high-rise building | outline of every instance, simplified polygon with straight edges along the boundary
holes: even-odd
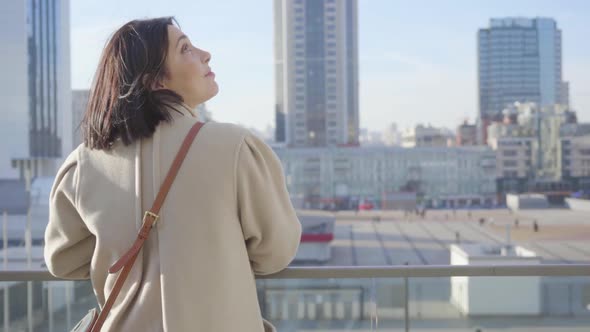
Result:
[[[317,146],[358,145],[359,130],[357,12],[357,0],[274,0],[274,28],[276,106],[275,110],[276,122],[276,142],[285,142],[289,146]]]
[[[547,18],[500,18],[502,19],[491,19],[489,28],[480,29],[478,35],[479,114],[479,124],[482,131],[482,139],[487,142],[486,129],[492,121],[502,121],[502,111],[506,106],[515,102],[533,102],[541,107],[557,104],[567,104],[568,100],[562,100],[564,95],[562,77],[562,36],[555,20]]]
[[[3,44],[0,54],[0,99],[3,105],[0,109],[0,115],[3,120],[0,124],[0,130],[4,139],[0,141],[0,177],[9,178],[24,177],[24,169],[30,169],[33,176],[54,174],[56,165],[60,162],[64,152],[72,149],[70,70],[69,33],[69,0],[3,0],[0,4],[0,38]]]

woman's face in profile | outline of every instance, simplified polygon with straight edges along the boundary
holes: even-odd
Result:
[[[164,88],[172,90],[180,95],[189,107],[194,108],[199,104],[204,102],[210,99],[216,95],[218,91],[218,86],[215,80],[215,75],[211,70],[209,63],[211,57],[210,53],[193,46],[188,37],[176,26],[170,25],[168,28],[168,37],[169,43],[166,61],[166,74],[161,82]]]

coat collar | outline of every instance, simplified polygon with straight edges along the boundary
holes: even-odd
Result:
[[[189,106],[184,103],[180,103],[173,106],[168,106],[168,111],[172,114],[173,118],[175,118],[185,116],[196,118],[198,118],[198,111],[196,110],[191,109]]]

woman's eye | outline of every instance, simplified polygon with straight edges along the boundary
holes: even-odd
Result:
[[[189,48],[187,44],[184,44],[182,48],[182,52],[185,52],[189,50]]]

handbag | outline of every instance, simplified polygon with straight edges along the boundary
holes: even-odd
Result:
[[[191,129],[185,138],[181,147],[176,156],[158,193],[151,209],[145,212],[140,230],[137,238],[131,248],[114,264],[109,269],[109,273],[116,273],[121,271],[110,294],[101,312],[95,308],[91,309],[78,323],[70,332],[99,332],[111,309],[140,251],[152,228],[157,223],[159,211],[186,155],[197,134],[204,124],[203,122],[197,122]]]

